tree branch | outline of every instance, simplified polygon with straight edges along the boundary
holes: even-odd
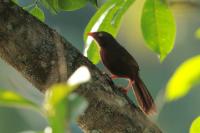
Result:
[[[79,119],[78,122],[83,131],[89,133],[102,133],[100,132],[111,133],[123,132],[130,133],[161,133],[160,129],[145,116],[140,109],[135,106],[128,98],[120,92],[119,88],[115,86],[109,77],[99,71],[96,66],[91,63],[88,59],[82,56],[79,51],[75,48],[55,31],[51,29],[46,25],[41,22],[34,17],[30,15],[21,8],[10,2],[0,2],[0,57],[10,64],[16,69],[34,85],[41,91],[44,92],[53,84],[60,82],[66,82],[67,78],[81,65],[86,65],[89,69],[92,75],[92,80],[88,83],[80,86],[77,93],[86,97],[89,103],[89,107]]]

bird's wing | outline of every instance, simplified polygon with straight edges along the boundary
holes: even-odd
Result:
[[[119,52],[123,54],[119,55],[127,58],[122,58],[126,64],[127,64],[131,67],[134,67],[135,70],[139,70],[139,66],[135,59],[133,57],[127,50],[122,47],[120,48],[122,52]]]

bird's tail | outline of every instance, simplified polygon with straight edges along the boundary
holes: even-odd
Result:
[[[142,80],[141,80],[139,76],[137,76],[139,77],[135,79],[135,83],[133,85],[134,95],[135,93],[136,98],[141,109],[147,114],[152,114],[156,112],[156,109],[154,101],[151,95],[147,89],[145,85]]]

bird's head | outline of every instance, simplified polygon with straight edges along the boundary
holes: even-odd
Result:
[[[91,36],[100,46],[101,47],[105,47],[112,44],[113,41],[115,41],[114,37],[110,34],[106,32],[102,31],[98,32],[90,32],[89,31],[88,36]]]

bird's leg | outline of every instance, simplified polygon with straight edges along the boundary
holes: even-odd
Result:
[[[115,75],[112,75],[110,76],[112,80],[113,79],[119,78]]]
[[[134,84],[134,80],[129,80],[128,86],[127,87],[122,89],[123,94],[124,93],[127,94],[130,89],[133,85]]]
[[[103,72],[103,76],[104,75],[109,78],[114,79],[119,78],[117,76],[112,74],[108,74],[105,72]]]

